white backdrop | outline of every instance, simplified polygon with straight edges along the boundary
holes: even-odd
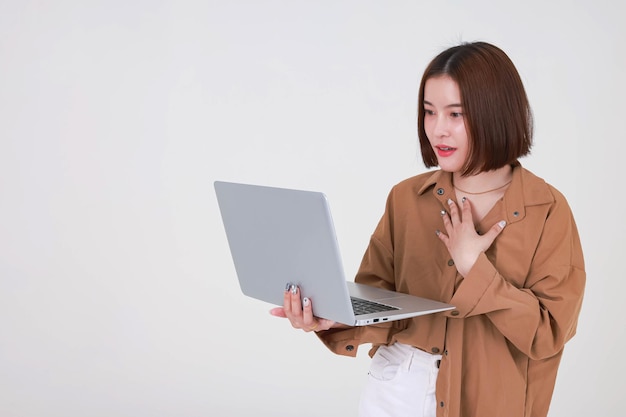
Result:
[[[353,277],[392,184],[425,170],[417,153],[416,98],[419,79],[427,62],[439,51],[461,41],[486,40],[502,47],[516,63],[527,88],[536,117],[536,146],[522,163],[560,189],[568,198],[577,219],[586,255],[588,284],[577,336],[567,345],[550,414],[554,417],[593,415],[621,417],[625,360],[622,266],[625,228],[619,197],[623,194],[624,112],[626,55],[623,7],[611,0],[546,2],[535,0],[510,5],[495,1],[244,1],[156,0],[58,1],[4,0],[0,2],[0,415],[4,417],[101,416],[353,416],[369,362],[364,345],[356,359],[333,356],[311,335],[291,330],[287,323],[268,314],[269,306],[240,294],[212,186],[216,179],[325,191],[330,200],[348,275]]]

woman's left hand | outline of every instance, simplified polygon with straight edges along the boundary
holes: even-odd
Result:
[[[274,308],[270,310],[270,314],[277,317],[287,318],[290,322],[293,328],[297,329],[301,329],[306,332],[327,330],[331,328],[340,327],[344,326],[330,320],[320,318],[313,315],[312,306],[312,301],[306,297],[301,299],[300,289],[294,284],[288,284],[284,293],[283,306]]]
[[[461,210],[453,200],[448,199],[449,213],[442,209],[442,216],[446,234],[437,230],[438,236],[446,246],[454,262],[459,273],[464,277],[468,274],[481,253],[486,251],[492,244],[495,239],[501,232],[507,223],[503,220],[495,224],[484,234],[480,235],[476,232],[471,209],[471,205],[468,199],[463,199]]]

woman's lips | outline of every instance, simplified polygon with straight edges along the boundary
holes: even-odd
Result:
[[[452,155],[456,150],[456,148],[451,147],[443,145],[438,145],[437,147],[436,145],[437,153],[438,155],[442,157],[447,157]]]

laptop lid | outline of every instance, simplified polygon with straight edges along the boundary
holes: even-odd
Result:
[[[317,316],[352,325],[364,325],[387,320],[393,320],[450,309],[450,305],[405,294],[383,290],[346,281],[338,244],[327,198],[324,193],[221,181],[216,181],[214,185],[227,238],[241,290],[245,295],[277,305],[282,305],[286,283],[298,284],[301,294],[313,300],[313,313]],[[399,307],[389,313],[368,314],[362,319],[355,317],[350,297],[352,291],[360,297],[373,299],[377,302],[390,305],[397,303]]]

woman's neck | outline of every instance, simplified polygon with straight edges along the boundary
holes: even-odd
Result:
[[[458,190],[468,194],[480,194],[500,189],[506,186],[511,181],[513,168],[509,165],[503,167],[496,170],[484,172],[475,175],[463,176],[460,173],[456,172],[452,174],[453,183],[455,187]]]

